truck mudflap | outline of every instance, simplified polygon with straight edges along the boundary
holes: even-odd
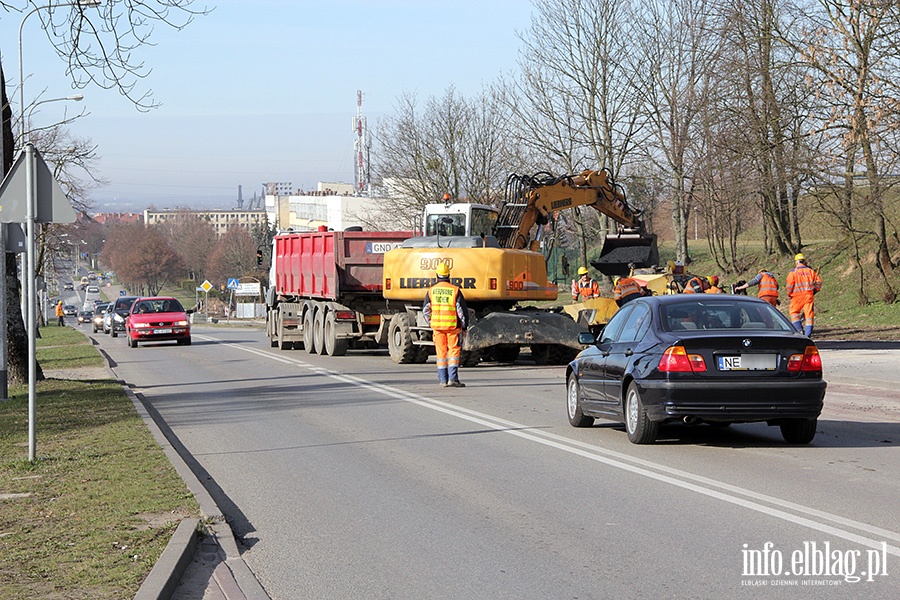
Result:
[[[502,312],[491,313],[469,326],[463,347],[465,351],[481,350],[496,346],[565,346],[579,351],[584,347],[578,341],[578,334],[589,329],[583,324],[577,323],[568,315],[546,311],[520,310],[506,313]]]

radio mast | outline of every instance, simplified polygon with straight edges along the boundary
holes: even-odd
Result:
[[[363,94],[361,90],[357,90],[357,115],[354,120],[354,129],[357,135],[355,143],[356,157],[357,162],[356,167],[355,183],[357,193],[362,194],[367,194],[370,192],[369,145],[367,134],[366,118],[362,115],[362,106]]]

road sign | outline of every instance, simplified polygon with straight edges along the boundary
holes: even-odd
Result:
[[[227,283],[227,289],[235,290],[239,289],[240,285],[238,278],[228,278]]]
[[[36,197],[34,219],[34,223],[73,223],[77,219],[70,202],[39,152],[35,148],[34,153],[35,175],[35,191]],[[9,223],[25,223],[27,211],[25,153],[23,149],[18,155],[14,164],[0,185],[0,222]]]
[[[200,286],[203,290],[203,291],[208,293],[213,287],[213,285],[207,280],[205,280]]]
[[[249,282],[247,283],[240,283],[238,287],[235,292],[235,295],[240,296],[259,296],[261,287],[259,282]]]

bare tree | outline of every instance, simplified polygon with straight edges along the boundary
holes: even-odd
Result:
[[[637,28],[634,41],[636,50],[632,70],[642,92],[644,105],[648,114],[654,142],[648,149],[648,158],[659,162],[669,174],[671,184],[672,220],[675,237],[676,259],[689,262],[687,233],[692,206],[691,185],[693,164],[692,160],[696,155],[694,144],[698,117],[704,107],[710,87],[708,80],[717,61],[721,42],[708,0],[686,0],[682,2],[658,2],[646,0],[636,18]]]
[[[149,70],[140,57],[139,48],[150,44],[154,28],[160,24],[179,29],[185,28],[196,16],[209,12],[206,8],[194,9],[195,0],[106,0],[99,9],[77,5],[47,5],[42,2],[30,2],[25,10],[38,13],[49,42],[68,65],[67,71],[77,89],[92,85],[116,89],[140,110],[148,110],[156,106],[151,90],[141,90],[137,84],[149,75]],[[27,337],[19,307],[20,288],[15,282],[16,254],[7,253],[6,260],[8,382],[14,384],[28,380]],[[14,154],[13,120],[0,63],[0,79],[2,103],[3,175],[11,168]],[[19,8],[11,2],[0,2],[7,15]],[[26,106],[19,106],[20,120],[33,100],[25,98]],[[43,374],[38,369],[37,378],[42,380]]]
[[[206,268],[210,257],[217,241],[217,237],[214,226],[206,219],[186,209],[175,212],[172,217],[160,226],[170,245],[188,272],[190,278],[196,281],[206,280]]]
[[[821,135],[831,143],[832,153],[819,156],[826,172],[834,175],[824,177],[823,185],[831,186],[839,200],[837,216],[857,250],[860,236],[874,235],[877,245],[875,265],[883,288],[882,298],[892,304],[898,297],[887,276],[896,267],[888,247],[888,234],[884,210],[884,198],[891,159],[886,154],[896,135],[900,105],[900,48],[896,42],[900,30],[900,8],[894,1],[816,0],[804,5],[795,5],[803,26],[786,32],[785,40],[801,54],[805,62],[817,75],[813,81],[826,112],[822,114]],[[866,290],[860,286],[860,302],[868,302]],[[866,186],[857,185],[858,174],[864,177]],[[835,185],[835,178],[842,179],[842,185]]]
[[[419,225],[424,205],[438,201],[446,192],[453,199],[492,203],[498,202],[508,170],[509,157],[514,155],[504,137],[506,114],[495,94],[489,89],[473,100],[464,99],[451,85],[441,98],[430,97],[421,111],[415,94],[405,93],[399,97],[395,113],[378,124],[376,137],[378,148],[375,170],[388,197],[382,212],[390,214],[394,227],[415,228]],[[379,228],[384,223],[366,223]]]
[[[225,283],[228,277],[240,277],[254,274],[256,266],[256,256],[257,244],[253,239],[249,231],[243,227],[231,227],[219,238],[209,257],[207,269],[210,277],[214,282]]]
[[[183,267],[176,252],[172,249],[161,229],[154,227],[145,227],[142,223],[120,224],[113,229],[106,245],[109,260],[119,279],[129,289],[136,293],[151,295],[156,295]]]

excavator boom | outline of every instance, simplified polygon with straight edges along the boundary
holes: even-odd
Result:
[[[655,236],[646,234],[640,212],[634,210],[628,205],[623,189],[615,183],[608,169],[597,171],[587,170],[578,175],[553,176],[547,172],[530,176],[510,175],[507,180],[506,195],[495,229],[495,234],[501,247],[536,250],[537,238],[530,239],[533,226],[547,223],[552,213],[566,209],[588,206],[609,217],[618,224],[617,232],[607,237],[598,260],[591,264],[601,272],[608,275],[625,275],[633,268],[643,268],[658,265],[658,250]]]

